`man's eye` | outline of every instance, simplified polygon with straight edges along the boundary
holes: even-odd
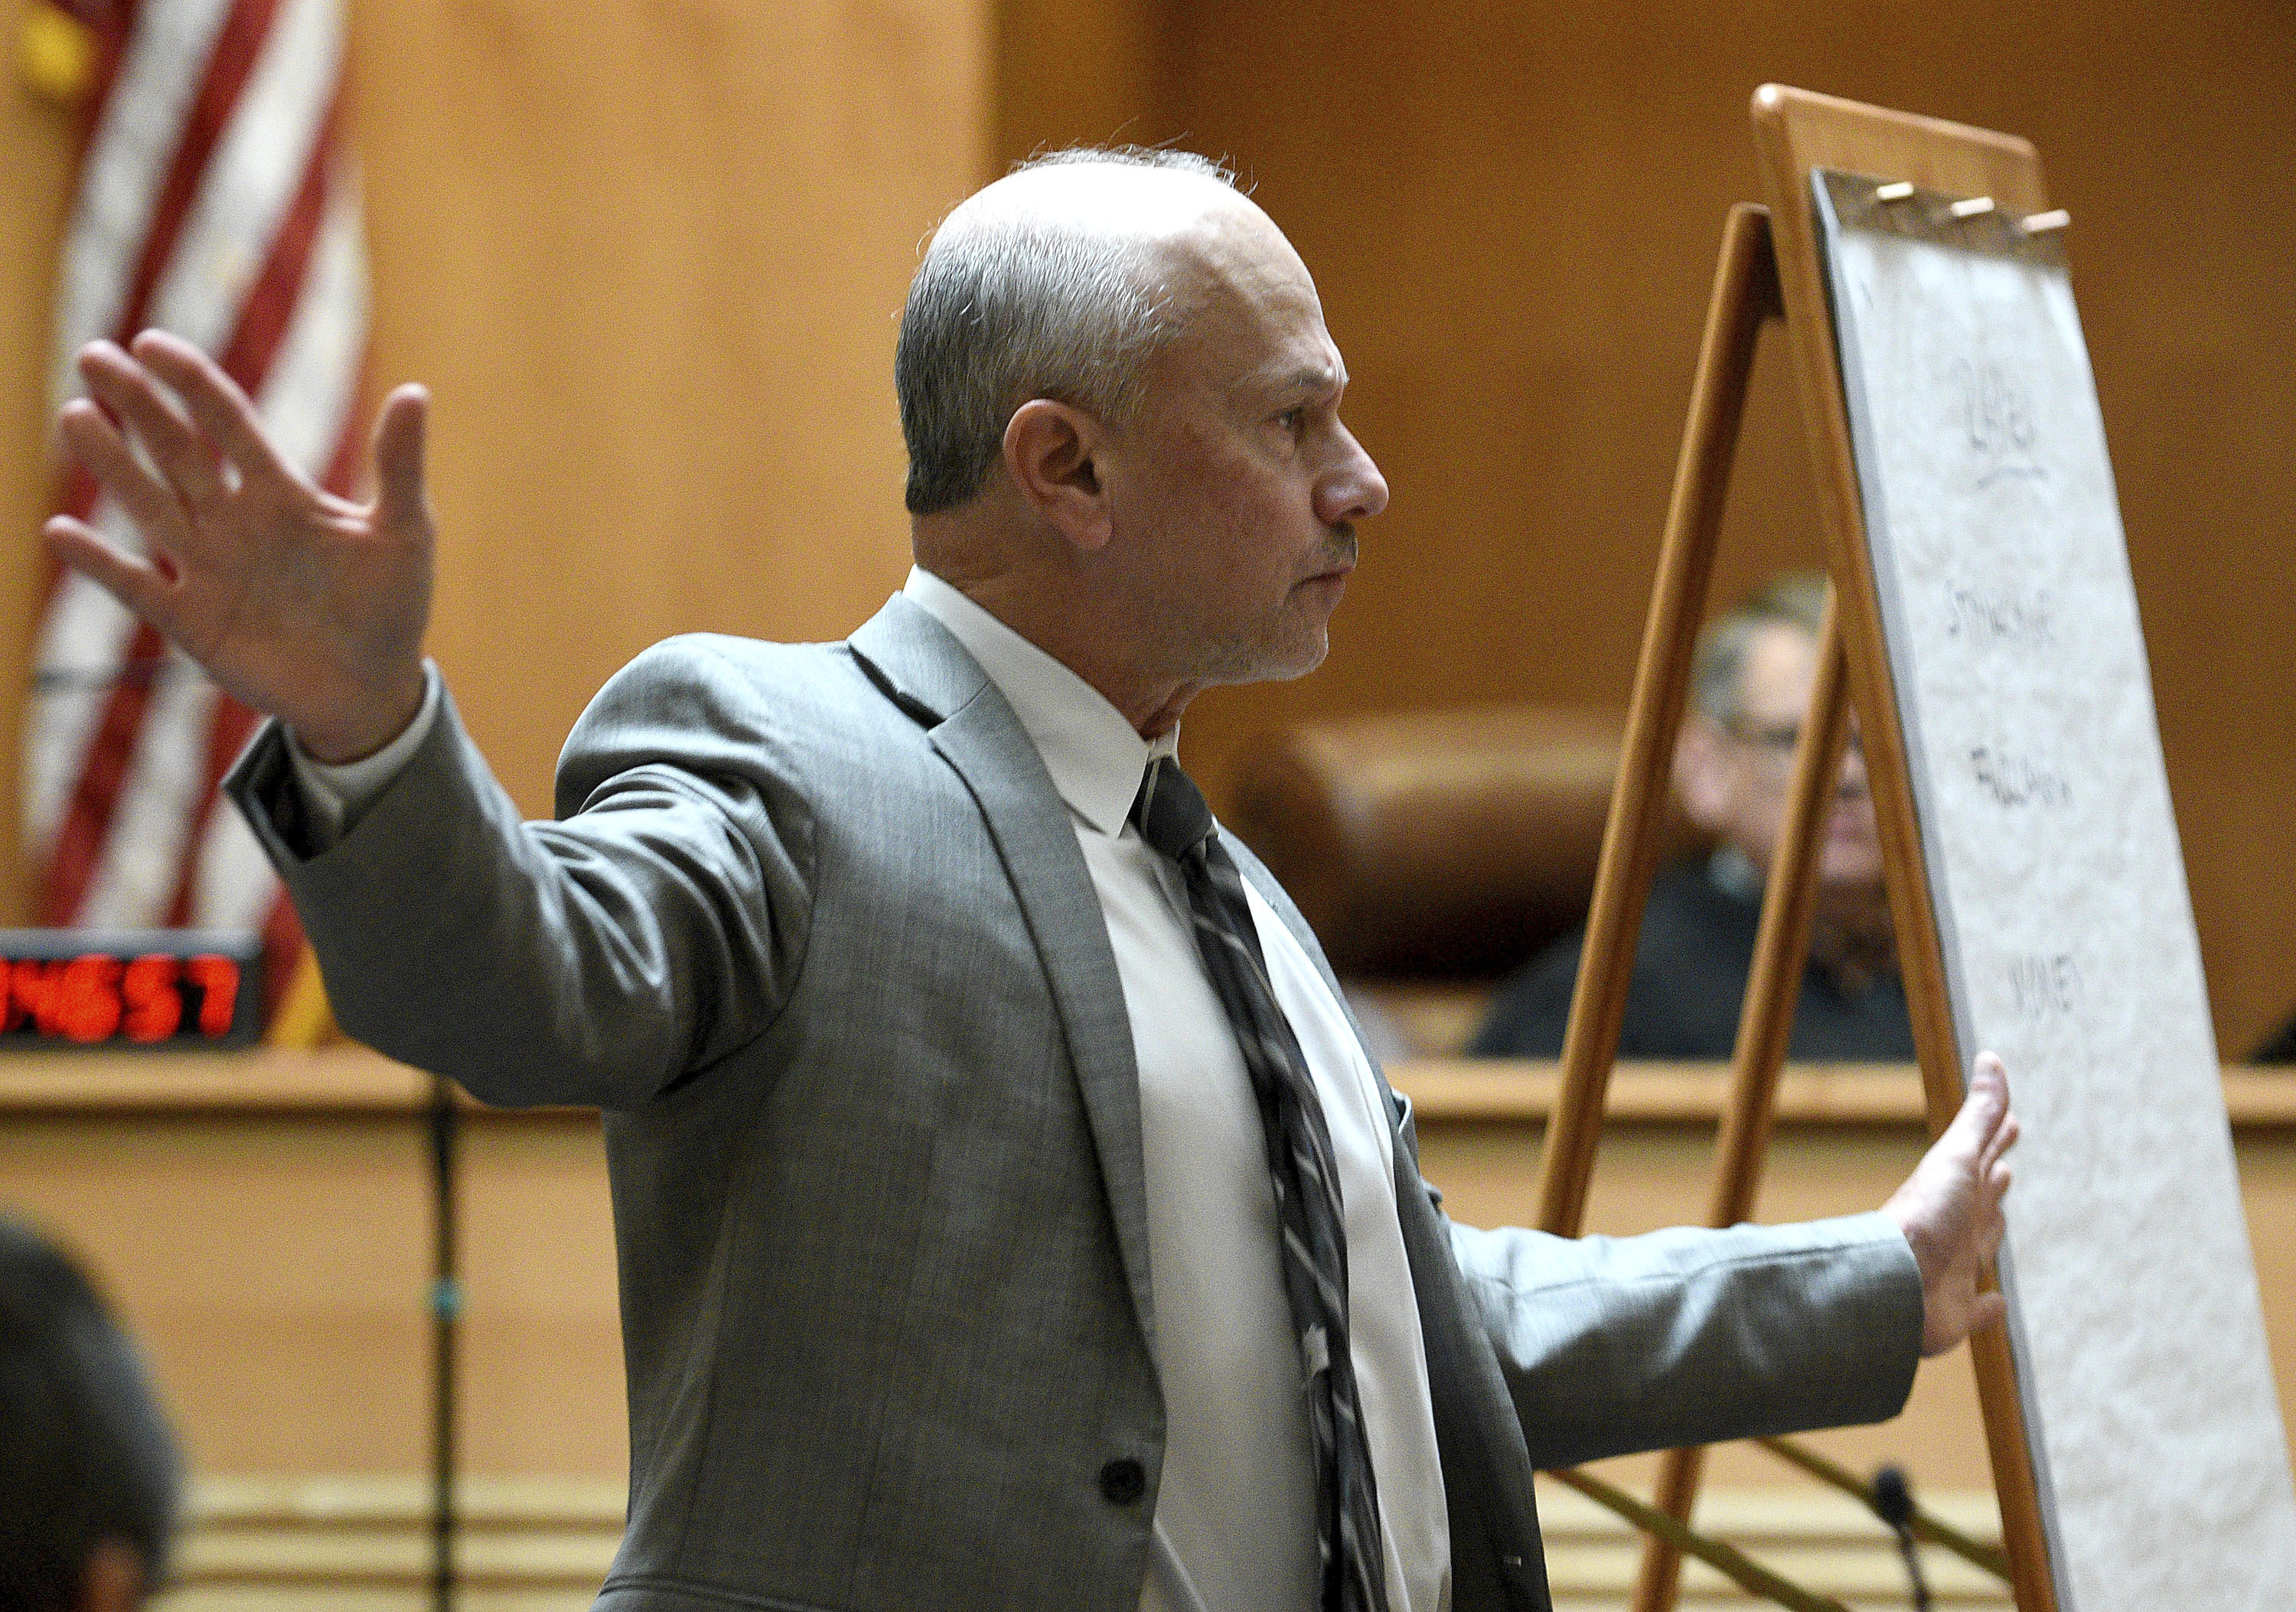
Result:
[[[1274,420],[1285,432],[1296,434],[1304,424],[1305,411],[1298,407],[1282,412]]]

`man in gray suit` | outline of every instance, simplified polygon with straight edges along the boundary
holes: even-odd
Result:
[[[1035,164],[972,198],[939,229],[912,287],[897,364],[918,566],[901,594],[842,645],[790,646],[700,637],[658,645],[607,685],[567,743],[553,823],[521,824],[420,655],[431,566],[419,389],[394,393],[376,430],[376,501],[336,501],[280,465],[243,399],[185,344],[155,333],[82,356],[89,388],[148,449],[155,476],[98,407],[66,409],[70,444],[170,562],[162,569],[62,520],[49,541],[276,720],[248,752],[230,785],[290,884],[347,1028],[496,1102],[595,1103],[606,1110],[631,1404],[630,1526],[600,1604],[612,1608],[1505,1608],[1546,1605],[1530,1474],[1611,1452],[1891,1415],[1916,1362],[1997,1313],[1974,1278],[1998,1242],[2012,1121],[1997,1060],[1981,1059],[1964,1114],[1882,1213],[1805,1226],[1573,1241],[1451,1226],[1418,1172],[1409,1114],[1365,1054],[1312,935],[1257,861],[1204,822],[1169,758],[1181,710],[1204,686],[1309,670],[1385,483],[1338,416],[1346,376],[1304,266],[1267,218],[1201,159],[1125,152]]]

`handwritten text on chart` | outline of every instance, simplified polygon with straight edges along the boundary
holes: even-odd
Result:
[[[1975,745],[1969,752],[1972,772],[1979,785],[1995,803],[2006,809],[2033,805],[2046,808],[2062,808],[2071,804],[2072,793],[2065,777],[2030,757],[1988,745]]]
[[[1981,469],[1976,484],[1981,488],[2004,476],[2040,478],[2047,473],[2033,454],[2039,434],[2031,397],[2025,383],[1996,361],[1960,359],[1954,366],[1968,443]]]
[[[2070,1016],[2079,1011],[2084,998],[2080,973],[2073,956],[2066,951],[2051,955],[2028,954],[2009,958],[2008,967],[2017,1016],[2032,1022],[2056,1016]]]
[[[2030,648],[2054,647],[2057,643],[2052,597],[2046,589],[2026,591],[1980,588],[1948,582],[1947,636],[1979,646]]]

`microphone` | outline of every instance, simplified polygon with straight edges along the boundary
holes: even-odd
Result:
[[[1878,1517],[1893,1531],[1911,1583],[1914,1612],[1930,1612],[1931,1601],[1921,1567],[1912,1525],[1915,1509],[1907,1478],[1902,1469],[1891,1463],[1878,1468],[1872,1483],[1869,1503]]]

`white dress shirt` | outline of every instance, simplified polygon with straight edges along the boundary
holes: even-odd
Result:
[[[1106,918],[1131,1025],[1139,1074],[1156,1358],[1167,1410],[1167,1444],[1143,1612],[1305,1612],[1316,1604],[1315,1477],[1298,1343],[1279,1264],[1279,1236],[1259,1113],[1231,1025],[1201,966],[1179,869],[1141,840],[1128,817],[1148,760],[1171,752],[1176,735],[1149,743],[1091,686],[938,577],[913,569],[903,592],[942,622],[983,667],[1028,731],[1066,805]],[[1395,1201],[1391,1131],[1374,1075],[1341,1007],[1290,930],[1247,883],[1247,894],[1277,999],[1312,1070],[1339,1166],[1348,1250],[1351,1350],[1379,1498],[1390,1612],[1440,1612],[1448,1600],[1449,1540],[1423,1339]]]
[[[1316,1602],[1315,1477],[1298,1343],[1279,1265],[1279,1236],[1258,1106],[1228,1020],[1201,966],[1179,870],[1140,839],[1128,815],[1149,759],[1171,753],[1175,734],[1150,744],[1091,686],[938,577],[913,568],[903,592],[947,627],[987,672],[1028,732],[1067,809],[1105,917],[1133,1032],[1139,1081],[1157,1364],[1167,1412],[1167,1442],[1142,1612],[1307,1612]],[[1276,996],[1313,1073],[1338,1163],[1348,1248],[1351,1352],[1377,1486],[1390,1612],[1445,1612],[1450,1574],[1447,1522],[1423,1339],[1396,1206],[1390,1127],[1371,1069],[1341,1007],[1291,932],[1247,883],[1247,894]],[[323,843],[339,835],[402,767],[436,720],[439,698],[435,670],[421,715],[387,750],[350,767],[328,767],[290,747]]]

